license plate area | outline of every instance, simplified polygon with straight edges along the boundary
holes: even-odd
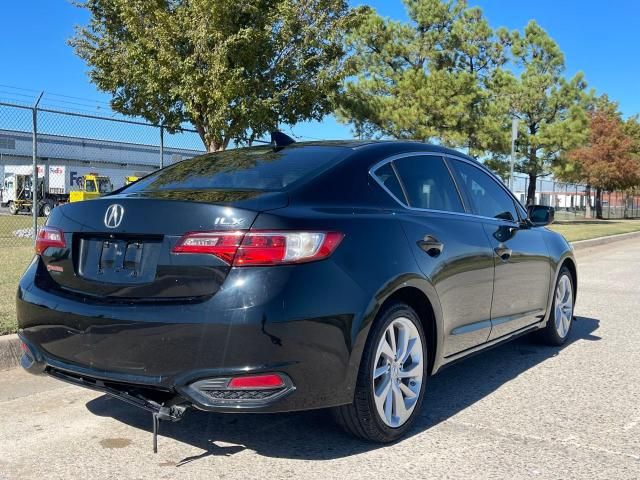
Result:
[[[141,238],[129,237],[121,238],[110,236],[108,237],[84,237],[79,239],[78,246],[78,260],[77,269],[78,275],[84,279],[113,284],[141,284],[154,282],[156,270],[162,247],[162,238]]]

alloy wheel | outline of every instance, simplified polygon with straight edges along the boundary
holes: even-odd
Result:
[[[558,282],[555,294],[555,326],[557,334],[560,338],[564,339],[568,334],[573,316],[573,288],[570,280],[567,275],[563,275]]]
[[[377,347],[372,375],[375,406],[381,420],[388,426],[395,428],[402,426],[409,418],[414,410],[420,394],[424,374],[422,341],[418,330],[411,320],[405,317],[398,317],[391,322],[382,335]]]

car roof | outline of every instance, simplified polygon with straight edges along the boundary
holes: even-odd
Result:
[[[396,147],[399,152],[410,150],[441,153],[462,157],[479,163],[476,159],[455,149],[419,141],[413,140],[370,140],[372,139],[362,140],[352,139],[350,140],[329,140],[302,142],[297,142],[285,148],[295,147],[314,146],[341,147],[353,150],[370,149],[375,149],[379,147]]]

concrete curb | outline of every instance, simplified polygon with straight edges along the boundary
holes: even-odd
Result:
[[[11,335],[0,336],[0,371],[16,367],[19,365],[19,361],[21,354],[20,342],[18,337],[15,333]]]
[[[629,239],[634,238],[640,238],[640,231],[636,231],[638,232],[633,232],[621,234],[607,236],[573,242],[570,242],[575,250],[580,250],[588,248],[607,244],[615,242]]]
[[[19,361],[21,355],[20,342],[16,334],[0,336],[0,371],[18,367]],[[588,248],[607,244],[633,238],[640,238],[640,231],[623,234],[614,235],[579,241],[572,243],[574,250],[582,250]]]

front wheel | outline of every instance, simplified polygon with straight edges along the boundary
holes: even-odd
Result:
[[[380,314],[372,327],[363,356],[357,380],[353,404],[337,407],[333,411],[334,417],[343,428],[352,434],[370,441],[385,443],[394,441],[401,437],[413,424],[422,404],[427,376],[427,346],[421,322],[413,309],[406,304],[398,303],[387,308]]]
[[[13,201],[10,201],[8,206],[9,212],[12,215],[17,215],[19,210],[18,209],[16,205]]]
[[[561,269],[558,277],[554,293],[553,306],[546,327],[540,331],[542,341],[550,345],[559,346],[564,344],[569,336],[573,323],[574,301],[574,288],[572,276],[568,268],[566,266]]]

